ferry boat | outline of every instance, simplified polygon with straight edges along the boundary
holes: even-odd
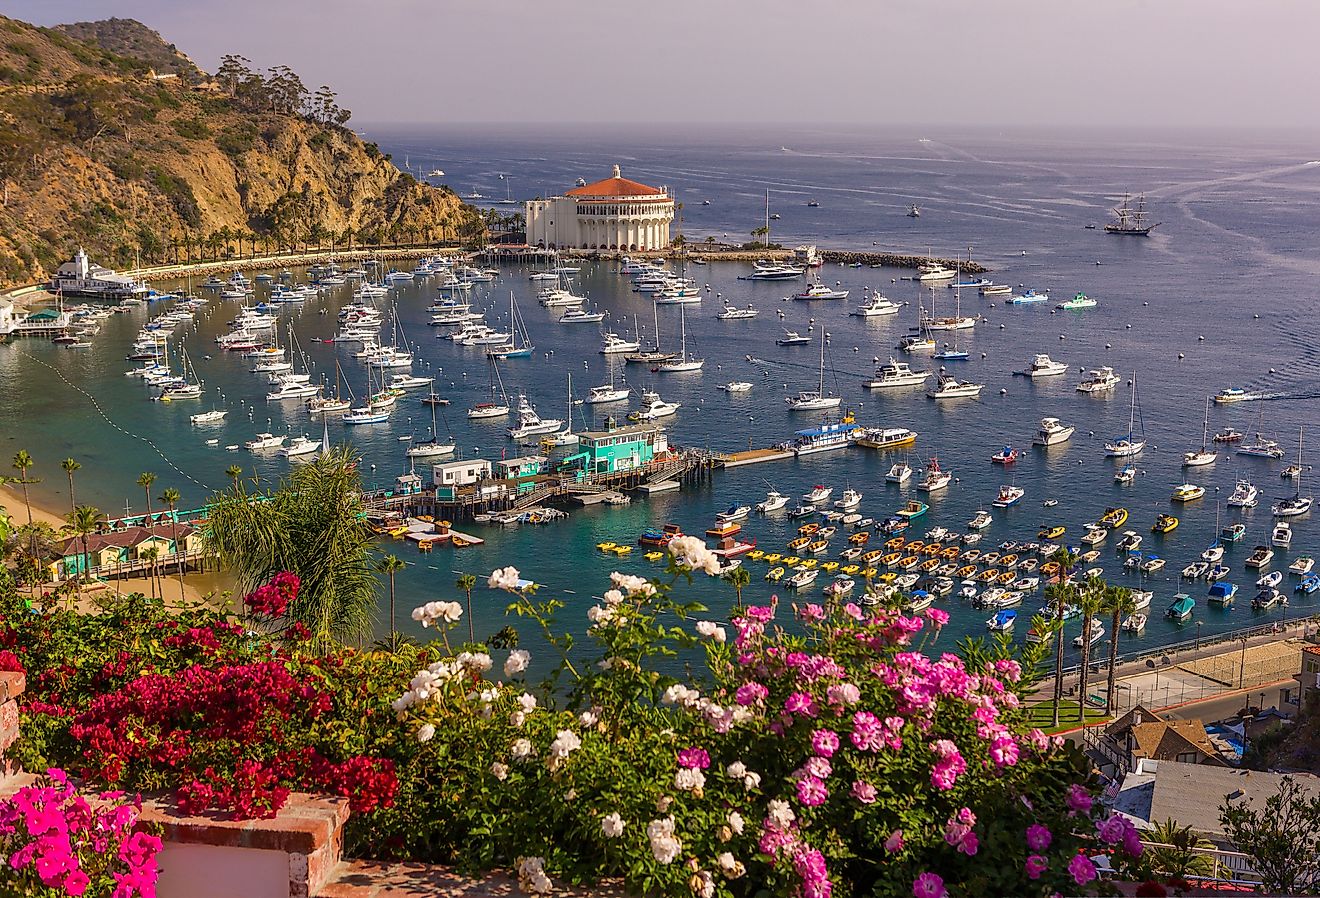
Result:
[[[1121,378],[1114,373],[1113,369],[1107,366],[1089,370],[1087,375],[1076,388],[1077,392],[1094,393],[1108,391],[1121,382]]]
[[[863,430],[856,422],[850,411],[845,414],[839,422],[824,424],[818,427],[800,430],[795,433],[795,439],[792,447],[793,451],[798,457],[846,448],[862,436]]]
[[[1258,503],[1258,489],[1246,479],[1238,479],[1234,489],[1227,501],[1228,505],[1233,507],[1254,508]]]
[[[1042,419],[1036,435],[1033,440],[1034,445],[1046,447],[1066,442],[1071,438],[1075,431],[1075,426],[1062,424],[1058,418],[1052,417],[1047,417]]]
[[[1025,496],[1025,490],[1015,485],[1002,485],[996,497],[992,502],[995,507],[1006,508],[1015,504]]]
[[[112,270],[91,262],[84,249],[80,247],[72,260],[62,263],[52,277],[46,288],[49,292],[63,295],[118,300],[143,296],[149,292],[149,288],[127,276],[118,274]]]
[[[832,288],[823,283],[813,283],[804,290],[792,295],[793,300],[839,300],[848,298],[849,291]]]
[[[916,386],[924,384],[925,380],[931,376],[931,372],[923,371],[913,371],[908,364],[890,357],[888,362],[877,367],[873,379],[863,381],[863,387],[870,389],[885,389]]]
[[[886,316],[896,314],[900,311],[901,306],[889,300],[876,290],[870,296],[865,304],[849,312],[849,316],[860,317],[869,317]]]
[[[1175,488],[1171,496],[1171,501],[1181,502],[1184,503],[1202,498],[1205,494],[1206,490],[1204,486],[1187,483],[1183,483]]]
[[[1214,402],[1221,404],[1228,404],[1246,400],[1250,397],[1246,390],[1239,388],[1228,387],[1221,390],[1213,397]]]
[[[858,445],[868,448],[877,449],[889,449],[910,446],[914,444],[918,435],[915,431],[905,428],[867,428],[857,439]]]
[[[1097,307],[1097,301],[1080,292],[1071,299],[1060,303],[1056,305],[1056,309],[1068,311],[1075,310],[1079,310]]]
[[[1017,374],[1031,378],[1061,375],[1068,372],[1068,364],[1052,360],[1048,354],[1041,353],[1035,355],[1032,361],[1026,369],[1016,372]]]

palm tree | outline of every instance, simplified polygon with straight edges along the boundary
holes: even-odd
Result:
[[[239,487],[239,482],[243,474],[243,468],[239,465],[235,464],[230,466],[226,470],[226,475],[233,481],[235,492],[237,492]]]
[[[77,505],[74,488],[74,473],[81,468],[81,464],[71,457],[67,457],[61,464],[62,469],[64,470],[68,478],[70,494],[71,509],[76,509]]]
[[[470,642],[475,643],[474,623],[472,613],[472,591],[477,581],[475,576],[468,574],[463,574],[456,581],[456,587],[465,592],[466,598],[466,614],[469,624]]]
[[[215,494],[208,503],[210,525],[204,536],[224,564],[236,572],[242,589],[251,591],[286,569],[300,576],[301,587],[289,610],[290,621],[300,621],[311,630],[313,640],[323,649],[369,632],[379,587],[372,563],[370,534],[365,525],[360,489],[359,458],[344,446],[319,455],[290,474],[276,489],[260,496],[258,501],[241,489]]]
[[[76,506],[66,518],[69,529],[80,536],[83,550],[83,559],[80,573],[82,578],[90,578],[90,558],[88,536],[97,530],[102,518],[101,510],[91,506]]]
[[[1059,582],[1045,592],[1054,604],[1055,630],[1055,653],[1056,657],[1053,711],[1053,726],[1057,728],[1060,722],[1060,708],[1063,692],[1064,612],[1065,607],[1073,597],[1074,591],[1070,584],[1071,568],[1076,562],[1076,555],[1065,548],[1055,554],[1053,560],[1059,564]]]
[[[1148,836],[1148,842],[1154,843],[1142,854],[1141,862],[1153,872],[1163,874],[1172,878],[1185,878],[1190,875],[1206,875],[1213,871],[1213,863],[1207,852],[1215,847],[1208,841],[1199,837],[1190,826],[1180,826],[1170,818],[1163,823],[1157,824]]]
[[[1105,589],[1105,598],[1106,608],[1111,612],[1111,630],[1106,693],[1106,712],[1114,715],[1114,707],[1116,683],[1116,662],[1118,650],[1118,638],[1121,618],[1136,611],[1131,590],[1125,587],[1110,587]]]
[[[395,574],[405,568],[405,563],[396,556],[387,553],[377,562],[376,569],[387,576],[389,580],[390,608],[390,646],[392,651],[397,648],[395,598]]]
[[[28,470],[34,465],[34,460],[26,450],[20,450],[15,454],[12,464],[14,468],[20,471],[20,477],[16,480],[22,487],[29,525],[33,523],[32,510],[27,487],[29,483],[39,482],[28,478]]]
[[[1087,692],[1089,673],[1091,638],[1091,626],[1095,616],[1105,610],[1104,592],[1105,582],[1096,576],[1088,579],[1081,591],[1079,604],[1082,614],[1081,666],[1079,675],[1078,720],[1084,722],[1086,706],[1088,698]]]
[[[744,588],[750,583],[751,577],[750,573],[744,566],[740,566],[723,574],[723,579],[730,583],[734,588],[736,592],[736,601],[738,606],[742,607],[742,593]]]
[[[154,545],[139,551],[139,557],[148,562],[148,577],[150,585],[152,598],[157,596],[155,573],[156,573],[156,561],[159,555],[159,548]]]
[[[178,490],[171,487],[164,490],[160,498],[170,509],[172,532],[172,537],[176,562],[176,569],[180,590],[180,600],[184,599],[185,595],[183,573],[184,566],[183,553],[178,540],[178,522],[176,512],[176,508],[181,496]]]
[[[144,518],[144,525],[150,530],[151,514],[151,505],[150,490],[157,478],[156,474],[149,472],[143,472],[136,480],[137,485],[143,488],[146,501],[146,514]]]

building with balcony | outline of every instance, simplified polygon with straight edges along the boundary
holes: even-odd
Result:
[[[674,216],[674,201],[667,187],[653,187],[621,177],[620,166],[614,165],[611,177],[588,185],[582,181],[562,196],[526,201],[527,244],[546,249],[573,249],[633,252],[663,250],[670,246],[670,230]]]

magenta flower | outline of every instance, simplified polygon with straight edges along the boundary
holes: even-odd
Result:
[[[829,759],[839,749],[840,741],[836,733],[829,730],[820,729],[813,732],[812,737],[812,748],[816,755]]]
[[[844,606],[844,612],[855,620],[860,621],[863,619],[864,615],[861,608],[856,604],[850,602]]]
[[[812,603],[808,603],[803,606],[800,611],[800,615],[803,619],[810,620],[822,620],[825,616],[825,612],[822,606]]]
[[[1033,880],[1037,880],[1048,867],[1048,861],[1040,855],[1034,854],[1028,857],[1025,864],[1025,871],[1029,879]]]
[[[768,697],[769,691],[767,687],[759,683],[751,682],[742,685],[735,691],[735,699],[741,706],[748,706],[760,703]]]
[[[1036,852],[1043,851],[1048,848],[1052,840],[1052,833],[1047,827],[1041,824],[1034,824],[1026,830],[1026,841],[1028,846],[1031,850]]]
[[[1089,858],[1082,854],[1078,854],[1073,857],[1068,866],[1068,870],[1077,885],[1084,885],[1098,878],[1094,863]]]
[[[804,774],[808,776],[823,780],[828,778],[832,773],[832,765],[828,759],[819,757],[811,757],[806,760],[801,769]]]
[[[784,707],[787,712],[815,718],[817,710],[813,700],[809,694],[800,692],[793,692],[785,701]]]
[[[805,807],[814,807],[826,802],[829,793],[824,781],[808,776],[798,780],[796,787],[798,799]]]
[[[883,727],[879,719],[872,712],[858,711],[853,716],[853,729],[850,738],[854,746],[859,750],[876,752],[883,748],[885,743]]]
[[[892,832],[886,839],[884,843],[884,848],[887,853],[893,854],[902,851],[904,845],[903,832],[901,829]],[[874,787],[867,786],[874,796]],[[858,785],[866,785],[859,782],[854,787],[854,793]]]
[[[802,882],[801,894],[806,898],[829,898],[832,885],[828,877],[828,872],[823,854],[818,849],[796,851],[793,858],[794,867]]]
[[[1125,832],[1123,838],[1123,847],[1125,852],[1132,857],[1138,857],[1144,852],[1144,846],[1141,841],[1140,836],[1135,827],[1129,827]]]
[[[941,628],[949,623],[950,617],[947,611],[934,607],[926,609],[925,613],[927,617],[937,628]]]
[[[1091,811],[1093,800],[1086,788],[1080,784],[1074,783],[1069,786],[1066,802],[1072,814],[1087,814]]]
[[[1019,750],[1016,742],[1011,736],[1005,735],[994,739],[991,745],[990,754],[997,767],[1001,768],[1015,765],[1019,757]]]
[[[913,882],[912,893],[915,898],[947,898],[948,893],[944,886],[944,880],[938,875],[931,872],[920,874]]]
[[[691,747],[679,752],[677,756],[678,766],[686,768],[708,769],[710,765],[710,758],[707,751],[698,747]]]
[[[862,804],[871,804],[875,802],[877,797],[877,789],[871,784],[858,780],[851,785],[851,795]],[[902,831],[896,831],[886,841],[886,850],[892,852],[901,849],[902,841]],[[898,848],[889,848],[889,841],[897,837]]]
[[[80,869],[76,869],[64,879],[63,887],[66,894],[72,898],[79,898],[83,895],[90,884],[90,880],[86,873]]]

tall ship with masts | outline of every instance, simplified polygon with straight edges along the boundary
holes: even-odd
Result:
[[[1144,193],[1137,197],[1135,208],[1131,204],[1129,195],[1125,193],[1122,204],[1112,210],[1116,220],[1105,226],[1105,231],[1111,234],[1141,236],[1148,236],[1153,229],[1158,226],[1159,222],[1148,224],[1148,214],[1145,207]]]

